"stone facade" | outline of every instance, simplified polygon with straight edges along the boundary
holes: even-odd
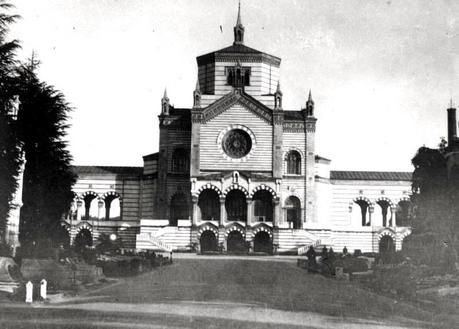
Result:
[[[383,248],[400,248],[404,237],[411,231],[401,219],[407,217],[411,178],[410,173],[330,171],[330,160],[318,156],[315,147],[315,132],[316,126],[315,105],[310,92],[303,109],[293,111],[282,108],[282,93],[279,81],[280,58],[252,49],[244,44],[244,28],[238,15],[233,46],[197,57],[198,79],[193,95],[193,107],[185,109],[172,107],[166,93],[161,100],[159,152],[144,157],[144,166],[137,168],[113,167],[74,167],[79,178],[75,188],[75,205],[65,222],[74,240],[83,229],[91,233],[94,240],[102,233],[114,233],[120,236],[128,247],[142,249],[164,249],[181,250],[195,248],[205,251],[227,250],[235,252],[247,250],[258,252],[299,252],[310,245],[327,245],[339,250],[346,246],[348,250],[359,249],[366,252],[375,252]],[[119,203],[119,217],[110,217],[110,207],[115,202]]]

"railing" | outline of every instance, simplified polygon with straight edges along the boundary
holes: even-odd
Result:
[[[172,252],[172,247],[166,243],[161,240],[157,237],[150,234],[149,237],[149,241],[154,245],[159,248],[164,250],[168,252]]]

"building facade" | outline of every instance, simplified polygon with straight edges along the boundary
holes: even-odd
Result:
[[[174,108],[165,93],[161,101],[159,152],[143,156],[144,167],[74,167],[79,179],[74,188],[75,201],[71,211],[63,223],[67,228],[73,242],[76,238],[93,244],[101,234],[117,234],[128,248],[216,251],[221,250],[232,252],[248,250],[255,252],[301,252],[310,245],[316,246],[325,245],[340,250],[346,246],[348,250],[359,249],[365,252],[376,252],[382,249],[400,249],[403,240],[411,231],[406,224],[411,186],[411,174],[404,172],[374,172],[330,171],[330,160],[320,157],[315,149],[315,133],[317,122],[314,102],[310,91],[302,110],[283,109],[279,71],[282,59],[246,46],[244,42],[245,29],[238,12],[233,44],[220,50],[197,57],[198,75],[191,108]]]

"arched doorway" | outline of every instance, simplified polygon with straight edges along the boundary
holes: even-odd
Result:
[[[261,222],[272,222],[273,218],[273,211],[272,194],[268,191],[264,190],[260,190],[255,193],[253,197],[254,207],[254,220]]]
[[[260,231],[255,235],[254,240],[254,250],[255,252],[259,252],[272,253],[273,247],[272,239],[268,233],[264,231]]]
[[[75,238],[74,243],[75,250],[78,252],[83,250],[87,247],[89,247],[93,245],[93,239],[92,234],[89,229],[84,228],[79,231]]]
[[[169,225],[172,226],[177,226],[179,218],[180,219],[188,219],[189,217],[189,209],[187,200],[184,194],[182,193],[178,193],[173,196],[171,200],[170,207],[170,218]]]
[[[228,234],[227,241],[227,251],[230,252],[242,253],[247,251],[245,243],[245,241],[241,232],[237,231],[232,231]]]
[[[227,217],[228,221],[241,221],[246,222],[247,218],[247,209],[246,196],[242,191],[238,190],[231,190],[226,197],[225,206],[227,213]]]
[[[198,201],[198,206],[200,210],[201,215],[200,219],[206,221],[210,220],[214,220],[218,221],[220,218],[220,205],[219,196],[216,191],[210,189],[206,189],[200,193]]]
[[[380,239],[379,246],[379,250],[380,254],[385,254],[394,253],[395,251],[395,244],[393,239],[391,236],[385,235]]]
[[[289,222],[291,227],[295,229],[299,229],[301,226],[301,205],[300,201],[297,197],[293,196],[290,196],[286,199],[285,204],[287,222]]]
[[[202,233],[200,239],[200,248],[202,253],[208,252],[211,251],[217,251],[217,239],[213,231],[207,230]]]

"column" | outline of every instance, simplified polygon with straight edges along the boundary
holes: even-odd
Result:
[[[196,196],[192,196],[192,226],[196,226],[197,224],[198,218],[198,197]]]
[[[368,208],[368,219],[366,219],[366,226],[371,226],[373,225],[372,222],[374,210],[374,206],[372,205],[371,204]]]
[[[391,211],[390,226],[392,227],[396,227],[396,209],[398,208],[394,207],[391,207]]]
[[[100,220],[106,218],[104,210],[104,201],[101,199],[99,199],[98,202],[98,219]]]
[[[83,201],[81,200],[77,200],[77,207],[76,212],[77,210],[77,216],[76,220],[79,221],[81,220],[82,214]]]
[[[280,202],[279,198],[275,198],[274,200],[273,198],[274,208],[274,214],[273,223],[273,227],[278,227],[278,226],[280,215],[281,208],[280,207]]]
[[[219,225],[222,226],[224,226],[224,224],[226,221],[227,216],[225,207],[225,203],[226,199],[224,198],[220,198],[220,221]]]
[[[247,226],[248,226],[252,225],[253,221],[253,199],[251,198],[247,198],[246,203],[247,201]]]
[[[300,210],[301,214],[300,227],[300,229],[303,229],[305,225],[306,220],[305,213],[305,208],[301,208]]]

